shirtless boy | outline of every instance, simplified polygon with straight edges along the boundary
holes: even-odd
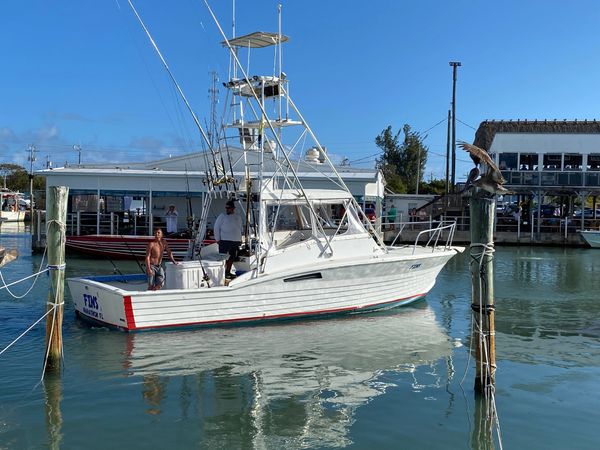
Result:
[[[158,290],[162,288],[164,284],[165,274],[162,265],[162,259],[165,251],[172,262],[176,265],[178,264],[175,260],[166,240],[163,239],[163,231],[159,228],[154,229],[154,240],[149,243],[147,247],[145,262],[148,279],[148,290]]]

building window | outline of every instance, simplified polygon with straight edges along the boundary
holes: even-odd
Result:
[[[587,170],[592,171],[600,171],[600,154],[590,154],[588,155],[587,164]]]
[[[499,166],[500,170],[517,170],[518,166],[518,153],[499,153]]]
[[[582,154],[564,154],[564,171],[582,171]]]
[[[562,154],[544,154],[543,159],[543,170],[561,170],[562,166]]]
[[[519,163],[519,170],[524,171],[538,171],[538,154],[520,154]]]

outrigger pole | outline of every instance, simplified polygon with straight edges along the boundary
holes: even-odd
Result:
[[[215,152],[208,137],[205,132],[196,115],[180,86],[171,71],[166,61],[146,26],[138,13],[131,0],[127,0],[130,6],[156,52],[164,66],[171,80],[174,84],[192,117],[194,122],[207,146],[211,152],[213,159],[213,165],[215,170],[215,174],[218,182],[219,176],[218,165],[216,161]],[[221,169],[224,179],[226,179],[226,174],[225,169],[223,166]],[[209,180],[213,184],[214,186],[214,180]],[[207,159],[205,162],[208,163]]]
[[[127,0],[130,6],[135,15],[155,50],[169,75],[172,82],[173,82],[190,113],[204,141],[211,152],[213,159],[213,164],[216,176],[220,175],[219,174],[214,150],[209,139],[204,130],[181,88],[171,71],[167,63],[147,28],[134,6],[131,0]],[[214,180],[212,180],[212,174],[208,169],[209,166],[207,157],[205,152],[205,162],[208,180],[210,189],[214,189]],[[203,274],[203,278],[207,285],[207,287],[210,287],[209,278],[200,257],[199,259],[200,265]],[[222,167],[223,177],[226,181],[227,176],[224,167]],[[186,178],[187,176],[187,166],[186,168]]]

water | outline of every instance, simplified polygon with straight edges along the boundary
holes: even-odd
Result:
[[[65,365],[62,376],[39,384],[44,348],[44,327],[40,325],[0,357],[0,449],[45,448],[105,448],[113,442],[124,448],[356,448],[500,448],[480,435],[481,405],[473,396],[473,361],[468,362],[470,327],[470,283],[467,254],[452,259],[425,300],[412,306],[379,313],[333,319],[279,323],[275,325],[129,334],[86,326],[75,319],[71,300],[67,291],[64,330]],[[504,247],[496,249],[495,260],[497,371],[497,402],[504,448],[600,449],[600,300],[600,250]],[[0,290],[0,350],[44,313],[49,281],[44,274],[26,299],[14,300]],[[0,245],[19,248],[21,258],[2,269],[7,282],[35,272],[42,257],[30,255],[27,233],[2,231]],[[68,258],[67,276],[88,273],[112,273],[114,267],[109,261]],[[119,263],[119,269],[137,271],[136,263]],[[26,291],[27,284],[13,288],[18,293]]]

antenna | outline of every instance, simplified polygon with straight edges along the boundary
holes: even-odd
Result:
[[[210,73],[212,77],[212,81],[211,86],[208,90],[210,101],[210,123],[208,127],[208,136],[212,146],[216,148],[218,137],[217,112],[217,108],[219,91],[217,87],[218,80],[218,76],[217,72],[213,70]]]

